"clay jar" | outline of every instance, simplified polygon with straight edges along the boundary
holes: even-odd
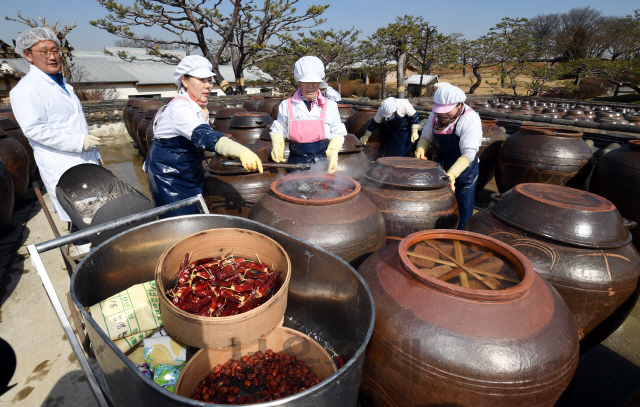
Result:
[[[351,105],[345,104],[338,104],[340,119],[343,124],[346,123],[350,116],[355,113],[355,109]]]
[[[346,134],[343,145],[338,154],[338,169],[335,173],[352,178],[359,181],[370,166],[370,161],[363,152],[364,148],[353,134]]]
[[[30,144],[29,141],[22,131],[19,125],[15,119],[0,117],[0,129],[5,131],[8,137],[16,140],[20,143],[27,153],[29,160],[29,178],[33,179],[37,171],[37,164],[35,160],[33,149]]]
[[[223,133],[227,133],[228,128],[230,119],[232,118],[234,114],[239,113],[246,113],[246,110],[243,108],[222,108],[217,111],[215,115],[215,119],[213,123],[213,129],[219,131]]]
[[[8,137],[7,133],[0,129],[0,158],[5,164],[11,175],[13,186],[14,203],[19,204],[22,200],[28,189],[29,183],[29,158],[26,151],[18,141],[12,138]]]
[[[219,105],[212,103],[208,103],[207,105],[207,109],[209,113],[209,125],[213,125],[218,109],[219,110],[226,107],[223,105]]]
[[[233,135],[236,140],[241,144],[246,145],[253,144],[260,139],[259,138],[265,127],[270,126],[273,122],[272,118],[267,114],[262,112],[242,112],[238,113],[235,113],[229,122],[226,133]]]
[[[138,123],[137,130],[137,134],[138,144],[144,154],[147,155],[150,149],[149,145],[147,141],[147,131],[150,125],[152,125],[159,108],[151,108],[146,110],[144,118]]]
[[[449,180],[442,168],[435,161],[406,157],[384,157],[377,160],[369,169],[361,181],[362,191],[376,206],[384,216],[387,237],[388,241],[401,239],[411,234],[422,230],[437,229],[455,229],[459,220],[459,211],[455,196],[449,185]]]
[[[470,232],[432,230],[412,234],[397,244],[390,245],[370,256],[358,270],[369,287],[375,302],[376,316],[373,334],[367,349],[360,391],[362,406],[490,406],[494,407],[553,406],[571,380],[577,366],[579,345],[576,330],[570,313],[559,294],[541,277],[535,273],[528,259],[515,249],[495,239]],[[471,277],[469,270],[485,270],[497,264],[501,270],[505,267],[511,271],[513,282],[499,281],[513,285],[506,289],[493,277],[477,275],[497,289],[481,288],[477,279]],[[455,274],[456,264],[464,264],[465,269],[448,282],[439,279],[434,271],[443,267]],[[474,265],[478,255],[492,258]],[[416,258],[415,254],[432,258],[438,262]]]
[[[364,152],[367,157],[372,161],[383,156],[386,150],[387,139],[388,135],[388,126],[383,121],[371,135],[365,147]],[[368,108],[360,108],[349,117],[345,124],[348,133],[352,133],[359,139],[364,135],[370,122],[374,117],[378,109]]]
[[[127,132],[129,132],[129,123],[127,117],[127,113],[133,104],[137,99],[135,99],[129,98],[126,105],[123,109],[122,116],[123,114],[123,119]]]
[[[247,112],[253,112],[258,111],[258,109],[260,102],[265,98],[262,96],[250,96],[243,102],[242,107],[246,109]]]
[[[582,185],[589,174],[588,162],[592,156],[590,148],[582,138],[583,133],[578,131],[549,127],[521,126],[518,131],[507,139],[503,144],[500,150],[496,161],[495,174],[496,183],[499,191],[504,192],[518,184],[530,182],[546,183],[574,187]]]
[[[596,165],[590,181],[589,191],[602,196],[612,202],[624,217],[635,222],[640,223],[640,172],[640,140],[632,140],[627,144],[602,156]],[[640,250],[640,227],[631,229],[634,246]]]
[[[14,204],[13,185],[11,175],[7,167],[0,158],[0,236],[2,236],[10,230],[11,220]]]
[[[266,113],[270,115],[272,114],[274,105],[279,105],[284,99],[283,97],[277,96],[265,96],[263,100],[260,101],[259,106],[257,111]]]
[[[281,169],[264,169],[264,173],[254,172],[248,172],[241,167],[224,167],[220,165],[220,159],[230,159],[216,155],[209,163],[205,175],[204,199],[211,213],[239,216],[246,218],[254,205],[264,194],[268,192],[273,181],[279,176],[284,176],[285,171]],[[268,162],[270,150],[253,145],[247,145],[249,149],[256,153],[262,162]]]
[[[490,182],[494,175],[495,171],[495,161],[498,155],[499,150],[503,143],[509,136],[499,128],[497,124],[499,120],[485,117],[481,117],[483,135],[481,144],[478,152],[478,156],[480,160],[479,165],[479,174],[476,188],[476,192],[480,192]]]
[[[466,226],[467,230],[487,235],[511,245],[524,254],[532,263],[535,271],[547,280],[561,295],[570,309],[576,324],[583,351],[601,342],[623,322],[637,300],[637,296],[633,295],[640,272],[640,255],[631,243],[630,229],[635,223],[624,220],[611,202],[595,194],[561,186],[540,184],[520,184],[504,194],[494,194],[489,209],[480,211],[470,219]]]
[[[124,117],[125,127],[130,136],[132,140],[138,143],[135,132],[136,130],[133,126],[133,119],[136,114],[141,106],[146,102],[151,99],[135,99],[131,105],[124,113]]]
[[[154,139],[153,122],[148,125],[146,134],[146,138],[145,138],[147,146],[147,151],[150,151],[154,141]]]
[[[138,131],[139,133],[138,124],[145,119],[147,111],[150,109],[158,109],[163,106],[163,102],[159,101],[152,100],[148,100],[140,105],[137,111],[131,120],[131,127],[133,132],[132,136],[140,148],[144,153],[144,149],[142,146],[142,141],[138,137]],[[146,147],[146,141],[145,143],[145,149]]]
[[[293,173],[271,183],[270,191],[257,202],[249,214],[249,218],[287,233],[333,253],[356,267],[368,256],[385,245],[385,224],[381,213],[375,206],[361,191],[361,186],[357,181],[341,175],[321,173]],[[321,182],[329,182],[344,187],[344,196],[327,199],[305,199],[280,192],[289,188],[311,188],[317,190]]]

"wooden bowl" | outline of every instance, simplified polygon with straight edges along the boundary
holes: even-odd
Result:
[[[288,288],[291,275],[291,265],[289,257],[282,247],[272,239],[262,234],[244,229],[229,228],[208,230],[191,235],[181,240],[165,251],[159,259],[157,263],[155,276],[162,320],[165,329],[175,340],[194,347],[218,349],[236,346],[241,343],[252,343],[263,337],[273,330],[283,318],[287,303]],[[241,257],[256,260],[256,256],[275,270],[281,272],[282,285],[276,294],[265,303],[245,313],[223,317],[205,317],[193,315],[173,305],[165,294],[167,287],[172,286],[177,279],[180,264],[186,253],[191,253],[191,261],[204,258],[222,256],[230,252],[233,257]]]
[[[230,359],[238,360],[245,355],[251,356],[259,350],[263,352],[270,349],[277,353],[283,352],[296,357],[304,362],[321,380],[325,380],[337,371],[336,365],[327,351],[317,342],[308,336],[290,328],[284,327],[277,327],[258,341],[237,347],[225,349],[201,349],[191,358],[182,371],[175,388],[175,393],[188,398],[203,379],[209,374],[216,365],[225,363]]]

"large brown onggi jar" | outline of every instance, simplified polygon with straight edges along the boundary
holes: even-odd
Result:
[[[137,128],[137,134],[138,144],[144,155],[147,155],[149,151],[147,140],[147,130],[149,126],[153,124],[154,120],[159,108],[150,108],[143,114],[145,115],[143,119],[139,121]]]
[[[637,297],[634,293],[640,273],[640,255],[631,243],[629,229],[634,223],[624,220],[611,202],[597,195],[571,188],[553,185],[532,183],[518,185],[508,192],[494,195],[488,209],[476,213],[468,222],[465,229],[492,237],[511,245],[523,253],[532,263],[535,271],[547,280],[560,294],[568,306],[573,316],[581,342],[581,350],[585,351],[601,342],[622,323],[637,301]]]
[[[340,119],[343,124],[346,123],[350,116],[355,113],[355,110],[352,105],[344,104],[338,104]]]
[[[207,109],[209,113],[209,125],[213,125],[216,115],[218,111],[219,110],[226,107],[223,105],[218,105],[214,103],[208,103],[207,105]]]
[[[274,105],[278,104],[279,105],[285,98],[278,96],[264,96],[263,100],[260,101],[257,111],[266,113],[270,115],[272,114]]]
[[[9,231],[11,223],[12,214],[14,206],[14,202],[13,185],[11,175],[7,167],[0,158],[0,236],[2,236]]]
[[[611,201],[617,208],[623,217],[640,224],[640,140],[632,140],[625,145],[602,156],[596,165],[590,181],[589,190]],[[635,247],[640,251],[640,226],[631,230]]]
[[[385,227],[382,215],[372,202],[362,193],[360,185],[357,181],[341,175],[321,173],[293,173],[271,183],[270,191],[257,202],[249,214],[249,218],[299,238],[333,253],[355,266],[359,265],[365,257],[385,245]]]
[[[136,130],[133,126],[133,119],[136,114],[141,106],[146,102],[151,99],[135,99],[131,105],[124,113],[124,120],[126,129],[133,141],[138,142],[136,138],[135,130]]]
[[[147,126],[146,138],[145,138],[147,146],[147,151],[150,151],[154,141],[153,121]]]
[[[258,111],[258,108],[260,103],[264,98],[264,96],[251,95],[246,99],[245,99],[242,105],[242,107],[246,109],[247,112],[254,112]]]
[[[582,132],[560,128],[527,126],[521,126],[517,132],[504,141],[499,151],[495,169],[495,179],[499,191],[504,192],[521,183],[544,183],[577,187],[583,184],[589,174],[590,169],[587,164],[592,156],[591,150],[582,137]]]
[[[267,125],[262,131],[259,139],[254,143],[258,146],[263,147],[270,149],[272,148],[272,143],[270,133],[271,125]],[[285,144],[283,156],[285,161],[287,160],[290,152],[289,145],[289,140],[285,138]]]
[[[142,145],[143,141],[140,140],[138,136],[139,132],[138,125],[145,119],[147,111],[150,109],[158,109],[163,106],[163,102],[156,100],[148,100],[140,105],[137,111],[131,120],[131,126],[133,131],[133,135],[134,139],[143,152],[146,154],[144,150],[146,147],[146,141],[144,148]]]
[[[435,161],[406,157],[384,157],[379,159],[369,168],[361,182],[363,192],[376,206],[381,212],[385,220],[387,239],[394,240],[399,240],[411,234],[422,230],[437,229],[455,229],[459,220],[459,211],[455,196],[449,185],[448,178],[442,168]]]
[[[481,117],[483,135],[478,153],[479,161],[479,173],[476,188],[476,193],[480,192],[491,180],[495,173],[495,161],[501,146],[508,136],[497,124],[498,120],[493,118]]]
[[[33,149],[29,142],[28,138],[24,134],[21,129],[17,121],[14,119],[0,117],[0,129],[5,131],[7,134],[7,136],[16,140],[20,143],[27,153],[29,157],[29,176],[32,180],[37,171],[37,164],[35,160]]]
[[[129,98],[127,102],[125,107],[123,109],[122,113],[124,124],[125,124],[125,128],[129,134],[129,123],[127,119],[127,112],[131,107],[135,101],[136,100],[138,100],[134,98]]]
[[[264,173],[254,172],[248,172],[241,167],[221,167],[219,159],[230,159],[216,155],[209,163],[205,175],[205,181],[204,198],[211,213],[232,215],[246,218],[254,205],[263,195],[269,191],[272,183],[276,178],[285,174],[283,169],[264,169]],[[268,162],[270,150],[266,148],[248,144],[249,149],[255,152],[263,162]]]
[[[0,129],[0,158],[5,164],[11,175],[13,186],[14,203],[19,204],[22,200],[28,189],[29,183],[29,158],[27,153],[19,142],[12,138],[8,137],[7,133]]]
[[[15,115],[14,115],[11,107],[9,106],[5,107],[0,107],[0,118],[4,117],[9,118],[12,120],[16,121]]]
[[[233,135],[236,140],[241,144],[246,145],[255,144],[260,138],[261,134],[265,128],[273,123],[271,116],[262,112],[241,112],[239,113],[235,113],[229,122],[226,133]]]
[[[553,406],[569,383],[577,367],[579,343],[575,326],[570,313],[559,294],[534,271],[529,260],[514,248],[492,238],[469,232],[449,230],[430,230],[416,233],[371,255],[358,269],[371,291],[375,301],[376,317],[372,339],[368,345],[360,391],[362,404],[369,406],[485,406],[500,407]]]
[[[246,110],[243,108],[221,108],[216,112],[215,119],[212,125],[213,129],[219,131],[223,133],[227,133],[227,129],[230,121],[234,114],[239,113],[246,113]]]
[[[383,121],[371,135],[365,147],[364,152],[371,162],[383,156],[386,150],[388,131],[388,126]],[[368,108],[360,108],[349,117],[345,124],[348,133],[352,133],[359,139],[364,136],[370,122],[374,117],[378,109]]]

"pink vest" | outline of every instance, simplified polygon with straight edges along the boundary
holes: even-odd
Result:
[[[327,99],[318,94],[318,104],[322,107],[320,119],[302,120],[294,120],[292,99],[295,98],[301,100],[299,89],[292,98],[287,99],[288,105],[288,135],[290,140],[299,143],[310,143],[320,141],[325,139],[324,121],[326,111]]]

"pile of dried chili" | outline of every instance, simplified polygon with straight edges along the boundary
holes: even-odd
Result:
[[[281,285],[280,272],[274,270],[265,263],[248,260],[236,257],[204,258],[191,263],[188,252],[181,263],[177,283],[165,292],[174,305],[187,312],[200,316],[221,317],[240,314],[251,310],[268,301],[279,289]]]
[[[275,400],[298,393],[317,384],[321,381],[308,367],[305,362],[285,353],[276,353],[269,349],[264,353],[259,351],[251,356],[244,356],[238,361],[231,359],[222,365],[215,366],[211,372],[190,395],[191,399],[219,404],[250,404]],[[240,395],[245,392],[249,395]]]

